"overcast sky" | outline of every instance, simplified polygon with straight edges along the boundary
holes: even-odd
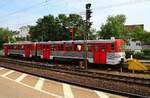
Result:
[[[144,24],[146,30],[150,31],[150,11],[149,13],[150,7],[150,0],[1,0],[0,3],[0,27],[7,27],[12,30],[16,30],[20,27],[24,25],[34,25],[38,18],[42,17],[45,15],[51,14],[55,16],[56,16],[61,13],[67,13],[65,14],[73,13],[77,13],[83,16],[84,18],[85,14],[85,4],[90,2],[92,4],[91,8],[93,9],[92,17],[91,21],[93,22],[93,27],[97,29],[99,29],[102,23],[105,23],[106,19],[109,15],[113,15],[122,14],[126,15],[127,21],[126,19],[126,24],[130,25],[137,24]]]

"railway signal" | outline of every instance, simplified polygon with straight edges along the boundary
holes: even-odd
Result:
[[[92,11],[91,12],[90,6],[91,8],[91,4],[89,3],[87,4],[86,5],[86,20],[90,20]]]
[[[87,4],[86,5],[86,29],[89,33],[90,29],[90,28],[92,24],[90,21],[92,11],[91,6],[91,4],[89,3]]]
[[[85,68],[86,70],[87,68],[87,55],[88,57],[87,52],[87,47],[88,33],[90,32],[90,28],[92,24],[90,21],[92,11],[91,10],[91,3],[87,3],[85,7],[86,9],[86,33],[84,35],[84,50],[85,54],[84,58],[84,62],[85,66],[84,64]]]

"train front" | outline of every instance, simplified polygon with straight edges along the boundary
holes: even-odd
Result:
[[[114,45],[111,47],[114,47],[113,51],[107,53],[106,63],[112,65],[116,65],[122,63],[120,62],[124,62],[125,58],[125,41],[124,41],[120,39],[116,39],[112,45]]]

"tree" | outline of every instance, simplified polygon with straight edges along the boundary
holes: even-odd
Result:
[[[50,39],[53,40],[54,38],[55,37],[51,34],[56,34],[54,32],[56,31],[55,20],[54,16],[50,15],[46,16],[43,16],[45,17],[38,19],[37,24],[36,26],[30,26],[30,30],[29,30],[31,38],[33,41],[41,41],[45,40],[46,41]]]
[[[150,32],[144,31],[144,32],[137,36],[141,36],[139,37],[140,39],[139,40],[144,44],[149,44],[150,46]]]
[[[10,39],[12,42],[13,37],[12,39],[12,34],[10,30],[9,31],[7,27],[6,29],[4,28],[0,28],[0,48],[2,48],[3,43],[8,43]]]
[[[30,34],[32,41],[38,41],[45,40],[43,41],[54,40],[70,40],[72,39],[72,35],[73,35],[75,40],[79,39],[83,39],[85,37],[83,36],[85,32],[85,22],[80,15],[75,14],[71,14],[68,16],[67,16],[64,14],[60,14],[56,17],[55,17],[52,15],[45,16],[42,18],[38,19],[37,24],[34,26],[30,26]],[[73,28],[73,32],[72,33],[70,32],[69,31],[70,28]]]
[[[130,29],[126,29],[126,31],[128,34],[128,35],[130,38],[131,39],[134,41],[142,41],[142,36],[144,32],[144,30],[139,26],[135,26],[134,28]]]
[[[125,15],[118,15],[114,16],[108,16],[107,20],[105,24],[102,24],[102,25],[99,31],[98,30],[99,38],[105,38],[106,39],[112,37],[124,39],[126,39],[125,36],[126,32],[125,34],[124,26],[126,19]]]
[[[142,43],[146,43],[146,44],[150,43],[150,32],[144,31],[143,27],[142,27],[138,25],[136,26],[135,24],[135,26],[130,28],[126,28],[125,30],[127,33],[126,38],[127,38],[133,41],[141,41]],[[132,28],[132,29],[131,30],[131,28]]]

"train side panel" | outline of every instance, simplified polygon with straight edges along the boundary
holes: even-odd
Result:
[[[9,55],[8,52],[9,46],[7,45],[3,45],[3,54],[4,56],[8,56]]]

